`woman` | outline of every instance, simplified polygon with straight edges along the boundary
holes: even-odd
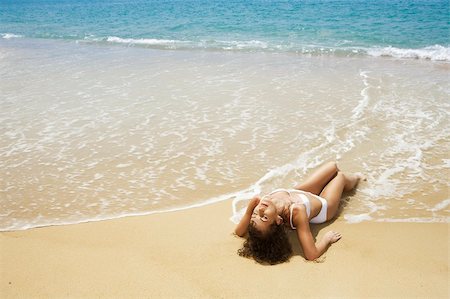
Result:
[[[319,242],[315,243],[310,228],[310,223],[323,223],[334,218],[337,213],[342,193],[354,189],[362,176],[343,174],[338,168],[335,162],[329,162],[322,166],[303,183],[292,189],[277,189],[262,198],[256,197],[250,200],[245,214],[235,229],[235,233],[240,237],[247,236],[244,246],[238,251],[239,255],[246,257],[252,257],[257,261],[261,263],[277,264],[289,260],[292,250],[285,230],[286,226],[294,229],[301,245],[306,259],[313,260],[321,256],[331,244],[338,241],[341,237],[340,233],[332,231],[327,232]]]

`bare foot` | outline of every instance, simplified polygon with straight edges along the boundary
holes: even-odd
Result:
[[[344,189],[345,191],[349,191],[355,188],[357,184],[358,184],[360,180],[366,180],[365,175],[364,177],[361,173],[357,173],[355,174],[344,174],[345,178],[345,185]]]
[[[358,178],[362,181],[367,181],[367,177],[362,173],[358,172],[354,174],[355,176],[360,177]]]

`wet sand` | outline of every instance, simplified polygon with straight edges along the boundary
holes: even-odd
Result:
[[[241,53],[214,51],[171,51],[122,46],[78,44],[74,42],[20,38],[0,41],[0,167],[0,231],[20,230],[32,227],[77,223],[177,209],[207,202],[235,199],[244,205],[253,194],[266,193],[276,188],[290,188],[303,180],[322,163],[337,160],[343,171],[364,173],[369,180],[349,200],[344,217],[350,223],[363,219],[420,222],[450,222],[450,200],[448,196],[450,171],[448,155],[450,132],[448,124],[450,107],[447,63],[418,60],[400,60],[370,57],[313,56],[284,53]]]
[[[303,258],[299,245],[294,243],[295,254],[289,263],[273,266],[264,266],[238,256],[236,252],[242,243],[241,239],[232,234],[234,224],[228,220],[231,210],[230,200],[202,207],[175,212],[72,225],[37,228],[24,231],[4,232],[0,234],[1,261],[0,292],[2,298],[254,298],[262,296],[269,298],[365,298],[369,297],[388,298],[448,298],[449,294],[449,223],[386,223],[368,222],[349,224],[340,218],[330,224],[313,228],[318,238],[331,229],[340,231],[344,237],[331,247],[320,262],[308,262]]]

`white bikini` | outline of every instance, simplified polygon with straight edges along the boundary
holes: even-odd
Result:
[[[307,194],[316,198],[322,202],[322,208],[318,214],[308,222],[317,224],[326,222],[327,214],[327,201],[323,198],[309,192],[295,189],[277,189],[268,194],[270,195],[282,191],[288,193],[291,199],[292,204],[290,206],[290,224],[292,229],[297,229],[293,224],[293,209],[295,205],[302,204],[305,206],[308,219],[311,212],[311,205],[310,201],[306,195]],[[299,195],[298,197],[294,197],[290,194],[295,193]]]

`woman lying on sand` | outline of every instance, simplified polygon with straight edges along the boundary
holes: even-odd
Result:
[[[321,256],[331,244],[338,241],[341,237],[340,233],[332,231],[327,232],[319,242],[315,243],[310,228],[310,223],[323,223],[332,219],[337,213],[342,193],[353,189],[362,177],[358,175],[350,175],[340,172],[335,162],[330,162],[323,165],[304,182],[293,189],[277,189],[261,198],[255,197],[250,200],[245,214],[235,229],[235,233],[240,237],[247,236],[243,246],[238,252],[241,256],[254,258],[257,262],[262,263],[276,264],[289,260],[292,250],[285,230],[288,226],[295,230],[305,256],[309,260],[313,260]]]

